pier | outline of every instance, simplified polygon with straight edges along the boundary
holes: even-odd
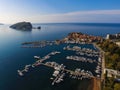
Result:
[[[72,48],[69,46],[65,47],[62,49],[65,50],[75,51],[77,55],[85,55],[91,57],[98,57],[100,53],[97,51],[92,49],[86,48],[82,48],[77,46],[73,46]]]
[[[60,41],[54,40],[56,41],[38,41],[30,42],[26,42],[22,43],[22,46],[20,47],[25,48],[41,48],[47,46],[56,45],[60,45],[58,44],[63,43],[59,40]]]
[[[62,64],[60,66],[58,63],[54,62],[46,62],[45,64],[43,63],[40,64],[47,66],[48,67],[54,68],[55,70],[53,74],[53,75],[55,78],[52,83],[53,86],[55,83],[59,83],[64,80],[62,79],[64,78],[66,73],[68,73],[70,78],[77,79],[77,80],[81,80],[85,78],[90,79],[94,79],[95,78],[92,73],[92,72],[79,69],[81,68],[76,68],[74,71],[64,68],[67,67]]]
[[[94,63],[98,63],[97,62],[96,60],[91,60],[93,59],[83,57],[77,56],[67,56],[66,59],[71,60],[84,62]]]
[[[28,72],[28,71],[31,66],[33,68],[42,64],[42,62],[48,59],[53,55],[59,54],[61,52],[55,51],[53,52],[52,52],[42,58],[40,58],[38,57],[40,56],[34,56],[35,60],[36,58],[37,57],[38,60],[34,63],[31,65],[26,65],[23,70],[18,70],[18,74],[21,76],[25,75],[24,74],[24,72]]]
[[[54,62],[47,62],[45,63],[39,62],[39,64],[35,64],[35,66],[42,65],[55,69],[54,70],[53,76],[55,77],[52,83],[53,86],[55,83],[59,83],[65,79],[62,78],[64,78],[66,73],[68,73],[70,77],[71,78],[72,78],[76,79],[81,80],[85,78],[86,78],[90,79],[95,78],[92,73],[93,72],[83,70],[76,68],[75,71],[69,70],[64,67],[67,67],[62,64],[60,66],[58,63]],[[26,67],[25,69],[21,71],[19,69],[18,72],[20,76],[23,76],[24,75],[23,72],[26,72],[26,68],[29,69],[27,68],[31,66],[32,65],[27,66],[29,65],[25,66]]]
[[[96,63],[97,65],[96,70],[95,68],[95,73],[98,75],[94,76],[91,71],[84,71],[86,70],[79,68],[74,69],[76,70],[71,70],[67,69],[67,67],[65,65],[56,63],[57,62],[43,62],[47,60],[53,56],[57,54],[58,54],[62,53],[57,51],[51,52],[43,57],[38,56],[34,56],[34,57],[36,60],[33,64],[29,65],[26,65],[24,69],[22,70],[18,70],[18,74],[21,76],[24,76],[24,74],[26,71],[27,73],[31,66],[33,68],[39,66],[39,65],[43,65],[47,67],[53,68],[54,70],[53,74],[52,75],[51,79],[53,79],[52,84],[53,85],[54,85],[63,81],[64,81],[65,76],[68,75],[70,76],[68,77],[79,80],[86,79],[93,79],[97,78],[99,79],[101,78],[101,74],[102,70],[101,72],[102,67],[101,65],[102,61],[102,57],[101,53],[100,53],[96,50],[95,50],[88,48],[83,48],[76,46],[72,47],[72,48],[69,46],[63,48],[64,50],[68,50],[75,51],[77,55],[78,54],[82,55],[80,56],[66,56],[66,59],[77,61],[79,61],[87,63]],[[98,60],[94,60],[90,58],[93,57],[98,57]],[[84,56],[84,55],[88,56],[87,58],[82,56]],[[51,44],[49,43],[49,45],[53,45]]]
[[[101,81],[104,81],[104,76],[105,64],[105,53],[101,48],[96,45],[96,43],[93,43],[94,47],[95,47],[100,51],[100,55],[101,55],[99,59],[99,63],[101,63]]]

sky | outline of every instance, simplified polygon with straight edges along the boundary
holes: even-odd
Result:
[[[0,23],[14,23],[24,21],[28,21],[34,23],[72,23],[76,22],[87,23],[120,23],[120,0],[0,0]]]

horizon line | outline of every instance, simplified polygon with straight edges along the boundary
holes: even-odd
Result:
[[[120,24],[119,22],[33,22],[35,23],[29,22],[32,24]],[[19,22],[15,22],[17,23],[0,23],[0,25],[7,25],[19,23]],[[24,22],[28,22],[30,21],[26,21]],[[23,21],[19,21],[21,22]]]

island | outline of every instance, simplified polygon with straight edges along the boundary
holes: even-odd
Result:
[[[27,31],[33,30],[32,29],[32,24],[29,22],[18,22],[18,23],[11,25],[10,28],[18,30]]]
[[[39,27],[38,25],[37,29],[41,29],[40,25]]]
[[[41,26],[37,26],[39,27],[33,27],[33,29],[36,29],[40,30],[41,28]]]

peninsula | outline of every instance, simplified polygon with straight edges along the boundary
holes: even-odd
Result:
[[[37,48],[44,47],[49,45],[58,44],[66,43],[67,44],[76,44],[74,43],[78,44],[76,43],[81,44],[90,44],[95,42],[99,42],[103,41],[103,38],[102,37],[89,35],[79,32],[71,32],[73,33],[69,33],[65,38],[59,40],[49,41],[40,41],[28,42],[24,42],[22,43],[22,47],[27,48]]]

